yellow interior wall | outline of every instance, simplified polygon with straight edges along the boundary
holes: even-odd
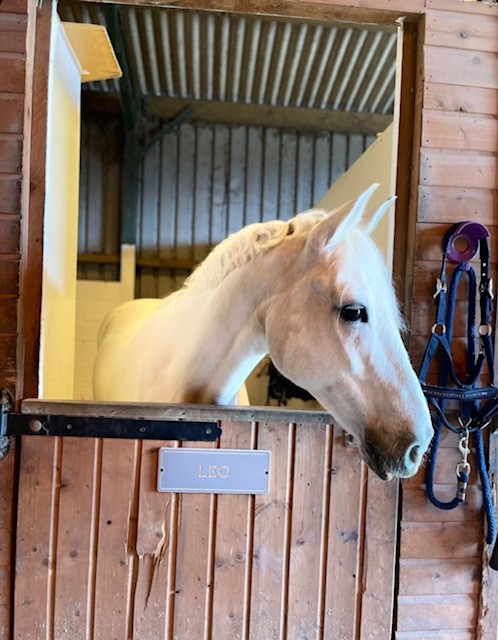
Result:
[[[92,381],[93,364],[97,351],[97,338],[100,325],[106,314],[119,304],[134,299],[135,275],[135,247],[130,245],[122,245],[121,253],[120,281],[112,282],[81,280],[77,281],[76,292],[76,322],[74,372],[74,400],[93,400]]]
[[[39,381],[39,397],[47,399],[72,398],[73,391],[75,335],[75,303],[76,283],[79,177],[80,133],[80,66],[70,47],[60,22],[56,19],[52,33],[49,79],[47,141],[46,199],[45,210],[43,276]]]
[[[321,200],[317,203],[317,207],[330,210],[358,195],[374,182],[378,182],[380,186],[372,196],[367,209],[372,212],[385,201],[395,194],[396,186],[396,157],[397,137],[393,123],[385,131],[378,135],[377,139],[360,157],[345,174],[338,179]],[[394,207],[392,205],[371,236],[383,254],[388,268],[392,269],[393,257],[394,231]]]

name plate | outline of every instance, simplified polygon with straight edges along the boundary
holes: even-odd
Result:
[[[271,451],[251,450],[178,448],[160,448],[159,453],[159,464],[157,490],[161,492],[186,493],[254,494],[269,494]]]

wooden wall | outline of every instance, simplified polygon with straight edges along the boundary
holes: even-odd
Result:
[[[431,319],[431,296],[440,240],[449,223],[468,218],[489,224],[495,237],[498,224],[498,175],[497,164],[498,68],[497,7],[481,3],[464,3],[459,0],[392,0],[390,10],[426,12],[422,30],[420,78],[416,95],[418,112],[411,209],[415,233],[414,254],[408,256],[413,302],[414,360],[417,365]],[[455,512],[435,511],[425,500],[422,475],[404,484],[399,555],[399,595],[397,605],[396,640],[472,640],[496,638],[496,599],[486,603],[487,584],[480,581],[483,531],[478,488],[471,487],[469,505]],[[0,343],[2,383],[15,393],[32,395],[36,376],[34,340],[16,345],[19,324],[17,300],[19,255],[26,261],[40,242],[40,234],[21,232],[21,160],[29,145],[23,146],[23,135],[32,136],[21,118],[26,84],[29,88],[30,51],[26,51],[24,32],[33,23],[34,3],[30,2],[31,18],[27,20],[28,9],[24,0],[4,0],[0,5],[0,184],[0,270],[0,318],[3,324]],[[14,455],[0,465],[0,636],[7,637],[10,623],[10,590],[8,586],[12,551],[10,540]],[[453,445],[447,438],[437,487],[443,494],[453,492]],[[39,158],[26,185],[32,202],[43,198],[41,146],[32,146],[32,155]],[[385,0],[330,0],[329,6],[341,5],[352,20],[351,7],[360,8],[363,16],[373,7],[382,18]],[[58,458],[44,458],[33,450],[34,469],[25,468],[22,482],[29,483],[44,464],[55,474]],[[37,292],[31,288],[30,313],[36,338]],[[106,520],[101,521],[100,545],[113,533]],[[46,570],[43,581],[50,571],[43,555],[36,571]],[[29,261],[31,277],[37,278],[36,257]],[[31,382],[19,391],[19,372]],[[36,89],[38,106],[43,105],[43,91]],[[28,126],[39,127],[38,118],[28,119]],[[61,497],[71,505],[71,501],[61,491]],[[17,361],[25,363],[18,371]],[[37,553],[31,546],[26,553]],[[88,543],[95,545],[95,536]]]
[[[427,0],[427,10],[421,32],[423,68],[419,86],[421,114],[413,187],[416,231],[414,253],[411,327],[412,331],[414,364],[418,366],[434,320],[434,306],[432,296],[436,276],[440,267],[442,237],[450,223],[468,219],[487,224],[492,235],[493,271],[495,275],[498,246],[498,7],[443,0]],[[436,510],[426,499],[423,473],[403,484],[399,571],[399,590],[396,639],[449,638],[453,640],[474,640],[478,638],[496,639],[496,599],[488,612],[485,592],[481,595],[481,564],[483,547],[482,500],[474,470],[472,485],[466,505],[453,511]],[[455,496],[455,466],[458,459],[455,437],[446,433],[442,445],[436,490],[442,500],[448,501]],[[457,336],[465,336],[463,323],[457,327]]]
[[[222,434],[219,446],[225,449],[259,449],[272,451],[269,495],[160,494],[155,487],[159,446],[175,446],[172,442],[33,437],[24,439],[20,473],[17,563],[15,638],[26,640],[53,638],[60,640],[98,639],[183,640],[286,639],[390,640],[393,607],[396,485],[382,482],[359,461],[357,449],[345,447],[343,430],[326,425],[327,415],[319,413],[307,417],[289,411],[213,408],[145,406],[140,409],[141,418],[181,416],[182,420],[221,420]],[[118,416],[137,415],[137,406],[112,406],[107,410],[86,405],[44,407],[34,400],[27,408],[39,412]],[[216,447],[217,443],[179,443],[191,447]]]
[[[19,270],[21,247],[21,176],[23,153],[24,113],[24,100],[27,62],[26,57],[26,37],[28,22],[28,9],[26,0],[6,0],[0,4],[0,388],[7,388],[15,397],[17,377],[17,342],[18,322]],[[10,610],[11,598],[12,553],[11,534],[13,526],[13,508],[15,455],[11,454],[0,463],[0,637],[8,638],[11,620]]]

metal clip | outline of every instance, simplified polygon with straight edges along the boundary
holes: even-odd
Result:
[[[8,413],[12,407],[13,402],[9,392],[5,389],[1,389],[0,392],[0,461],[6,456],[10,449],[10,439],[7,435],[7,421]]]
[[[436,283],[436,289],[434,295],[433,293],[433,298],[436,299],[442,291],[446,293],[447,289],[447,284],[442,282],[440,278],[437,278]]]
[[[492,277],[487,281],[486,285],[481,284],[479,285],[479,289],[480,295],[487,291],[490,301],[494,300],[493,281]]]
[[[462,502],[464,502],[466,498],[468,484],[469,483],[460,479],[458,481],[457,495],[457,499]]]
[[[470,474],[471,468],[470,464],[468,461],[468,455],[470,454],[469,441],[470,433],[467,424],[465,427],[465,434],[460,439],[458,447],[461,454],[462,454],[462,461],[456,465],[456,472],[458,480],[457,497],[461,502],[465,501],[467,490],[468,482],[466,479],[462,479],[462,475],[464,472],[467,476]],[[461,420],[459,419],[460,423],[462,424]]]

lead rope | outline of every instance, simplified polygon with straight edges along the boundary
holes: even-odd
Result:
[[[449,244],[458,225],[451,228],[444,241],[442,268],[434,296],[437,306],[436,321],[420,368],[419,379],[430,406],[436,410],[436,418],[434,422],[434,436],[431,444],[426,470],[426,491],[429,499],[434,506],[446,510],[454,509],[465,501],[471,468],[468,458],[470,451],[470,439],[473,434],[476,461],[483,492],[483,503],[487,525],[486,542],[491,545],[496,537],[496,523],[490,482],[486,463],[482,431],[498,411],[497,391],[493,379],[493,352],[490,321],[492,293],[492,282],[489,278],[489,246],[486,233],[479,239],[481,264],[480,302],[479,355],[475,355],[476,333],[475,329],[476,285],[476,275],[469,262],[460,262],[452,275],[449,290],[446,281],[446,262]],[[456,467],[457,491],[453,500],[445,502],[438,499],[434,491],[434,479],[443,425],[459,436],[458,447],[462,457]],[[464,383],[459,379],[454,370],[451,353],[455,310],[458,286],[463,273],[467,273],[469,289],[467,320],[466,374]],[[430,364],[438,351],[442,352],[438,386],[426,385]],[[459,428],[452,425],[445,412],[447,400],[458,400],[460,407]],[[490,386],[486,388],[477,388],[477,382],[485,361],[489,364]],[[490,565],[494,569],[498,569],[498,552],[495,548]],[[479,404],[480,399],[491,399],[482,410]]]

